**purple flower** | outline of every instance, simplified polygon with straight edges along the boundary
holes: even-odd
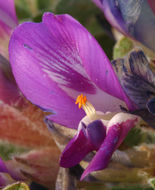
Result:
[[[41,23],[35,23],[29,22],[19,25],[15,30],[12,35],[9,46],[10,60],[16,81],[24,95],[33,103],[37,105],[46,111],[54,113],[46,118],[69,128],[78,129],[78,133],[71,141],[64,151],[61,158],[61,165],[65,167],[70,167],[76,164],[82,160],[86,154],[93,150],[98,151],[85,172],[82,178],[92,171],[102,169],[106,167],[110,159],[112,154],[121,143],[129,131],[135,124],[137,117],[127,114],[120,113],[113,117],[111,114],[103,114],[107,111],[120,112],[120,105],[125,106],[124,101],[130,110],[134,110],[136,107],[128,97],[123,90],[109,60],[97,42],[89,32],[79,23],[69,15],[58,15],[56,16],[51,13],[45,13]],[[77,96],[82,93],[86,95],[90,102],[87,101],[86,97],[80,96],[77,100],[79,107],[83,107],[84,111],[78,109],[74,102]],[[87,116],[85,117],[85,112]]]
[[[13,33],[10,42],[9,49],[12,68],[17,84],[25,96],[32,102],[47,111],[55,113],[47,118],[52,119],[53,121],[71,128],[77,128],[79,122],[84,115],[84,112],[76,107],[74,103],[77,96],[82,93],[86,95],[90,102],[94,105],[96,109],[104,112],[109,111],[120,111],[120,105],[125,106],[125,101],[129,109],[134,109],[134,106],[122,89],[109,60],[97,42],[89,32],[79,23],[69,15],[60,15],[56,16],[50,13],[45,13],[43,17],[43,23],[32,23],[30,22],[24,23],[18,26]]]
[[[17,99],[18,101],[20,96],[16,85],[12,75],[8,59],[8,45],[11,34],[15,26],[17,26],[18,22],[16,16],[14,2],[14,0],[7,0],[5,1],[0,1],[0,100],[6,103],[10,104],[17,101]]]
[[[154,51],[155,51],[155,42],[154,38],[155,24],[155,13],[154,0],[136,0],[138,1],[132,0],[93,0],[96,5],[103,10],[105,16],[112,26],[113,26],[121,32],[126,35],[140,42],[147,47]]]
[[[61,167],[72,167],[79,163],[88,153],[94,151],[98,151],[86,169],[80,179],[82,179],[91,172],[98,170],[101,170],[107,167],[113,153],[119,146],[121,144],[131,128],[135,126],[135,124],[138,120],[136,116],[124,113],[118,113],[115,115],[110,113],[104,114],[95,110],[95,109],[86,99],[82,105],[80,100],[80,104],[85,111],[87,115],[80,121],[77,134],[75,136],[69,143],[64,150],[61,156],[60,163]],[[83,94],[77,98],[83,99]]]

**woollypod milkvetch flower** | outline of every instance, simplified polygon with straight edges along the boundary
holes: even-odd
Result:
[[[97,152],[96,154],[80,178],[82,179],[88,174],[93,171],[100,170],[106,168],[114,151],[117,149],[127,135],[130,129],[134,127],[138,120],[137,117],[130,114],[123,113],[119,113],[115,114],[109,113],[105,114],[101,112],[95,110],[92,104],[87,100],[85,96],[79,95],[77,99],[76,103],[79,103],[79,107],[84,109],[86,115],[80,122],[78,127],[78,131],[74,138],[71,140],[64,150],[61,156],[60,165],[63,167],[70,167],[74,166],[80,162],[89,152],[96,150]]]
[[[69,167],[79,162],[89,152],[97,149],[97,153],[83,175],[83,177],[92,171],[105,168],[109,161],[112,154],[124,139],[128,132],[136,124],[137,117],[124,113],[124,117],[119,115],[105,119],[104,116],[106,111],[120,112],[120,105],[127,107],[131,110],[136,109],[136,105],[132,102],[123,90],[109,60],[97,42],[89,32],[78,22],[69,15],[54,15],[51,13],[45,13],[41,23],[37,23],[27,22],[20,25],[15,29],[12,35],[9,46],[10,60],[14,76],[19,87],[25,96],[33,103],[37,105],[46,111],[54,113],[46,117],[46,121],[50,120],[70,128],[78,129],[78,133],[69,144],[64,151],[62,155],[60,164],[65,167]],[[75,100],[78,96],[77,102],[79,106],[84,108],[85,112],[81,109],[79,110],[75,104]],[[88,146],[84,146],[81,150],[81,142],[85,142]],[[71,165],[67,165],[69,160],[68,159],[74,160]],[[74,154],[74,159],[69,154]],[[83,121],[86,112],[87,117]],[[104,166],[102,161],[105,161]],[[80,96],[78,94],[85,94]],[[75,153],[73,150],[75,146]]]
[[[105,16],[112,26],[119,30],[120,32],[129,37],[133,39],[138,41],[148,48],[152,50],[154,53],[155,49],[155,42],[154,38],[155,24],[155,11],[154,0],[102,0],[93,0],[94,3],[103,11]]]

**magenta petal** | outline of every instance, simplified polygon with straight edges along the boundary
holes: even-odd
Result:
[[[8,173],[8,170],[3,160],[0,158],[0,172]]]
[[[55,112],[53,113],[55,114],[47,118],[61,124],[73,128],[77,128],[79,122],[84,115],[83,111],[78,109],[74,102],[77,96],[82,93],[87,96],[87,99],[94,105],[97,110],[104,111],[118,111],[120,105],[124,103],[118,99],[113,97],[102,91],[93,83],[85,70],[85,67],[91,66],[95,69],[93,65],[100,71],[101,63],[109,66],[105,66],[113,70],[108,59],[96,41],[88,32],[84,27],[69,15],[60,15],[56,16],[50,13],[45,13],[43,19],[43,23],[25,23],[16,28],[11,38],[9,47],[10,59],[14,75],[18,85],[23,93],[30,101],[46,110]],[[119,87],[117,89],[117,82],[111,80],[115,79],[114,72],[111,70],[113,76],[108,80],[101,80],[109,90],[114,88],[114,90],[121,93]],[[96,79],[99,80],[98,75],[103,75],[97,72],[93,73],[90,73],[90,77],[93,74],[93,79],[97,75]],[[116,86],[110,87],[111,83],[115,84]],[[103,64],[101,68],[105,68]]]
[[[16,85],[14,81],[9,80],[3,73],[0,69],[0,101],[3,101],[4,103],[11,104],[19,102],[21,99],[19,92]]]
[[[94,146],[91,145],[88,140],[86,136],[86,132],[84,128],[84,126],[72,140],[71,140],[62,153],[60,161],[60,166],[67,168],[68,167],[72,167],[79,163],[86,155],[94,149]]]
[[[0,3],[0,43],[0,53],[7,58],[8,56],[8,46],[9,40],[11,33],[12,30],[18,23],[15,10],[14,0],[1,0]]]
[[[118,148],[125,138],[130,130],[135,126],[138,120],[138,118],[136,117],[132,119],[128,119],[127,121],[123,122],[120,124],[121,130],[121,131],[118,143],[117,144],[117,148]]]
[[[147,0],[154,14],[155,14],[155,1],[153,0]]]
[[[14,0],[1,0],[0,3],[0,20],[7,24],[9,26],[13,28],[14,26],[18,24],[18,21],[16,15],[15,9]]]
[[[84,172],[81,177],[81,180],[90,173],[94,171],[100,170],[106,168],[109,162],[112,155],[115,150],[120,137],[121,128],[119,124],[117,125],[115,125],[110,128],[106,137],[103,143],[102,144],[94,157]]]
[[[1,173],[0,174],[0,189],[6,186],[7,184],[7,180],[5,176],[5,174]]]
[[[69,24],[69,30],[67,30],[67,26],[65,27],[67,34],[66,38],[68,35],[73,38],[73,42],[70,43],[77,43],[72,46],[76,45],[76,47],[79,53],[81,61],[81,63],[85,69],[87,73],[93,82],[101,89],[105,92],[122,100],[125,101],[130,109],[134,109],[133,108],[132,104],[129,99],[124,92],[114,71],[110,62],[108,58],[98,43],[90,33],[76,21],[72,19],[74,18],[69,17],[68,21],[69,23],[66,23],[67,18],[60,16],[57,17],[57,23],[58,21],[60,22],[56,24],[60,27],[60,26],[63,21],[65,25]],[[51,21],[51,14],[47,14],[44,18],[46,23],[50,29],[54,23],[49,21]],[[104,95],[103,93],[104,97],[107,97]],[[81,83],[80,86],[82,86]]]

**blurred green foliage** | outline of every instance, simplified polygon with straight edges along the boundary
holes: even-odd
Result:
[[[7,160],[11,159],[11,158],[14,154],[18,155],[17,154],[23,153],[29,150],[30,149],[18,146],[5,142],[0,141],[0,155],[3,160]]]
[[[115,42],[113,38],[109,37],[108,32],[109,29],[110,31],[110,26],[107,21],[106,21],[102,12],[93,4],[91,0],[16,0],[16,9],[19,22],[22,22],[28,20],[28,21],[41,22],[43,13],[49,11],[54,13],[55,14],[69,14],[79,21],[82,25],[84,25],[97,40],[100,44],[106,53],[109,58],[112,59],[113,47]],[[104,25],[101,24],[98,18],[102,18],[102,23],[103,21]]]
[[[150,129],[151,130],[147,130],[147,128],[143,127],[139,128],[141,127],[136,127],[132,128],[129,132],[122,145],[123,147],[125,144],[125,148],[127,146],[128,148],[132,148],[131,147],[139,145],[143,143],[150,144],[155,144],[155,133],[154,131]]]
[[[152,186],[153,190],[155,190],[155,178],[153,178],[149,180],[150,185]]]
[[[114,47],[113,54],[113,59],[121,58],[125,56],[129,51],[131,51],[134,46],[132,41],[128,38],[126,37],[122,37],[116,44]]]

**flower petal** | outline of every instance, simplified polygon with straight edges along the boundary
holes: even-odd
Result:
[[[119,78],[121,84],[123,88],[126,93],[130,98],[137,106],[140,110],[146,108],[146,104],[149,99],[155,96],[155,75],[151,69],[148,61],[142,50],[137,49],[129,53],[129,55],[123,59],[119,59],[112,62],[112,63],[117,74]]]
[[[125,138],[130,130],[136,125],[139,120],[139,117],[131,114],[125,113],[117,113],[109,122],[107,127],[109,131],[111,127],[115,125],[119,125],[121,127],[120,136],[118,141],[116,149],[117,148],[118,148]]]
[[[100,90],[91,80],[84,68],[86,68],[92,79],[95,79],[95,75],[99,84],[103,83],[104,90],[120,98],[123,98],[121,88],[108,59],[95,40],[81,24],[68,15],[60,15],[56,16],[50,13],[45,13],[43,19],[43,23],[25,23],[16,28],[11,38],[9,47],[10,57],[14,75],[20,88],[26,97],[35,104],[48,111],[53,111],[55,114],[48,118],[58,123],[73,128],[77,128],[79,122],[85,114],[75,106],[74,101],[79,94],[82,93],[86,95],[90,102],[94,105],[97,110],[106,111],[115,111],[119,110],[119,105],[124,103],[116,98],[115,98]],[[90,74],[89,67],[93,67]],[[104,73],[106,72],[110,73],[107,75]],[[100,76],[104,76],[102,80]],[[102,70],[104,72],[98,72]]]
[[[7,58],[8,56],[8,44],[11,33],[11,31],[18,23],[15,11],[14,0],[6,0],[4,1],[0,1],[0,53]]]
[[[86,130],[88,138],[88,139],[92,145],[93,145],[95,150],[98,150],[100,146],[104,140],[104,139],[106,135],[106,128],[103,124],[101,120],[96,120],[92,122],[87,126]]]
[[[8,170],[5,164],[1,158],[0,159],[0,172],[2,172],[7,173],[8,171]]]
[[[155,22],[155,15],[153,11],[152,1],[139,0],[135,1],[136,0],[130,0],[126,1],[122,0],[114,1],[116,0],[102,0],[100,1],[98,0],[97,4],[100,8],[102,5],[102,9],[108,21],[121,32],[126,35],[140,42],[146,46],[154,51],[155,51],[155,42],[154,38]]]
[[[14,0],[7,0],[3,1],[0,1],[0,16],[1,20],[9,26],[13,28],[14,27],[18,24],[18,20],[17,19],[15,9]]]
[[[8,104],[19,103],[21,100],[22,99],[19,93],[19,90],[18,90],[16,85],[15,82],[7,78],[3,72],[3,70],[2,72],[0,67],[0,101],[2,101]],[[0,62],[0,66],[1,68],[1,64]]]
[[[124,26],[125,24],[122,18],[121,13],[115,4],[113,0],[103,0],[105,1],[101,0],[93,0],[94,3],[103,11],[106,18],[109,22],[111,24],[117,29],[124,34],[127,32],[125,27]]]
[[[138,120],[137,116],[131,115],[133,114],[121,113],[117,113],[109,122],[107,128],[107,135],[105,139],[94,157],[86,169],[81,177],[81,180],[87,175],[92,172],[97,170],[101,170],[107,167],[108,164],[114,151],[118,148],[125,138],[131,128],[133,128]]]
[[[117,144],[119,140],[121,129],[120,125],[118,124],[119,125],[115,125],[110,128],[106,137],[103,143],[102,144],[94,157],[84,172],[81,177],[81,180],[84,179],[85,176],[94,171],[99,170],[106,168],[112,155],[116,148]]]
[[[92,146],[87,138],[86,133],[86,127],[83,122],[82,124],[82,128],[78,133],[68,144],[64,150],[61,156],[60,162],[60,166],[65,167],[65,168],[72,167],[79,163],[86,155],[94,149],[94,146]]]

